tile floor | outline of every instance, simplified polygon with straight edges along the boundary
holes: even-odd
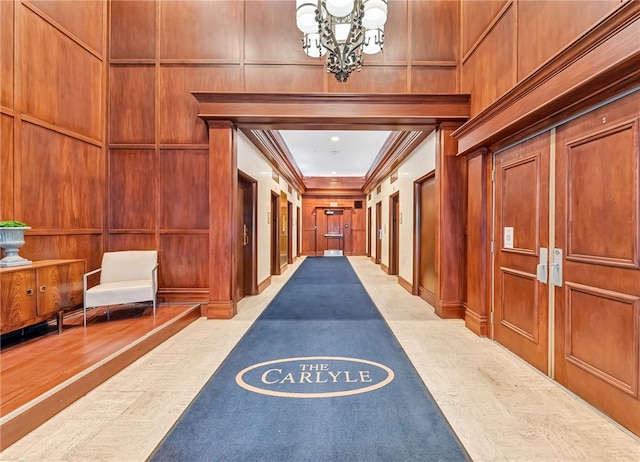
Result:
[[[640,461],[640,439],[635,437],[492,341],[473,335],[460,320],[440,320],[429,305],[408,293],[397,284],[396,278],[385,274],[366,257],[352,257],[351,261],[365,286],[472,458],[481,461]],[[144,461],[257,317],[302,261],[300,258],[284,275],[272,278],[272,283],[261,295],[244,299],[239,305],[238,315],[231,320],[198,320],[1,453],[1,461]]]

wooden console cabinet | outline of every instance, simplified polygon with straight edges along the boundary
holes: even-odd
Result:
[[[20,329],[58,316],[58,331],[62,327],[61,317],[62,311],[83,305],[83,275],[85,271],[85,260],[45,260],[34,262],[30,265],[6,268],[0,268],[0,333],[2,334]]]

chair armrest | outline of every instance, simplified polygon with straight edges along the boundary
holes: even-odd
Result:
[[[159,265],[159,263],[156,263],[156,264],[152,270],[152,278],[151,276],[152,284],[152,290],[155,295],[157,288],[157,273]]]
[[[98,268],[98,269],[92,271],[84,274],[83,277],[83,284],[85,291],[87,288],[87,282],[88,276],[95,274],[101,271],[102,268]]]

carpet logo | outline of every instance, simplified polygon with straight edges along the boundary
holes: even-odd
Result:
[[[388,367],[382,364],[367,360],[344,357],[332,357],[316,356],[314,357],[298,357],[281,359],[264,362],[247,367],[236,375],[236,382],[240,387],[253,392],[273,396],[295,398],[321,398],[347,396],[368,392],[382,388],[391,382],[394,377],[394,372]]]

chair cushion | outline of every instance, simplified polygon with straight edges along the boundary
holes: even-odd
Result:
[[[154,296],[152,282],[151,280],[132,280],[130,281],[112,282],[98,285],[91,288],[86,291],[85,302],[85,306],[89,307],[148,301],[153,300]]]
[[[151,279],[152,275],[152,271],[157,262],[157,251],[153,250],[136,250],[134,251],[127,251],[105,252],[102,259],[100,278],[100,284],[122,281]]]

